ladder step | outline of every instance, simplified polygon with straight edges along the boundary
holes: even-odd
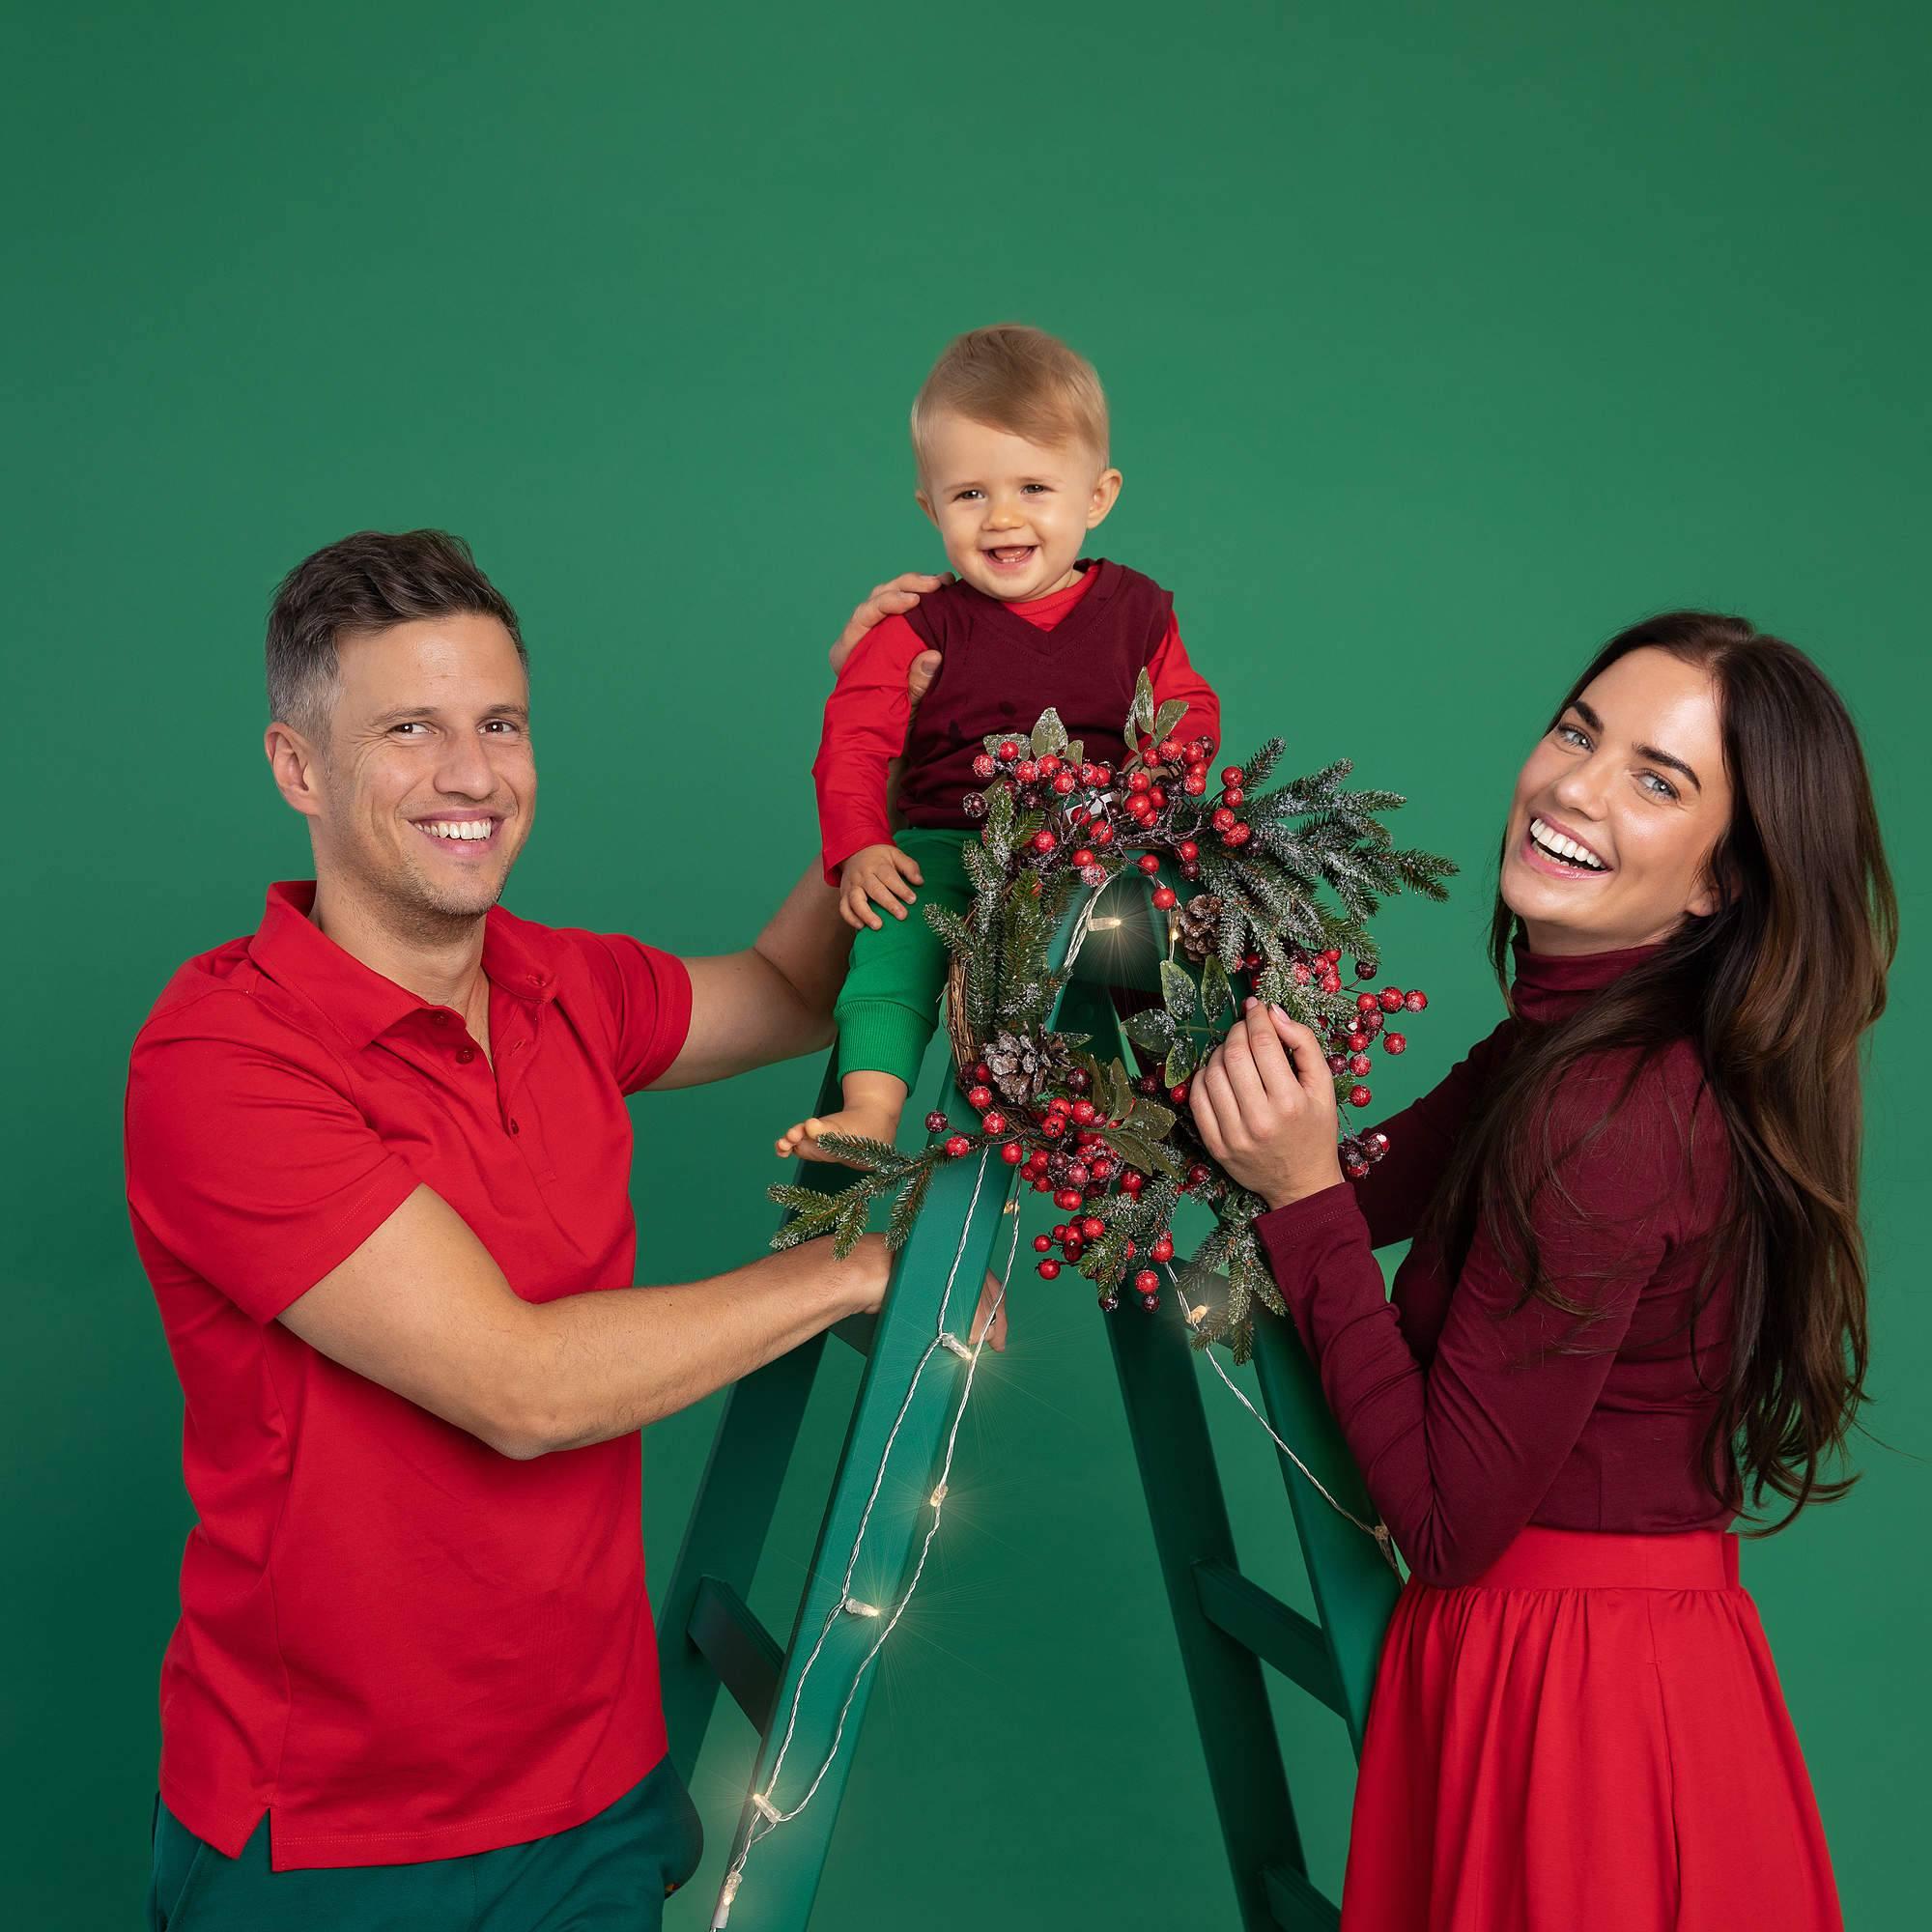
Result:
[[[1225,1563],[1203,1560],[1194,1566],[1196,1591],[1204,1614],[1221,1630],[1342,1717],[1348,1717],[1348,1706],[1321,1628]]]
[[[708,1574],[699,1579],[687,1631],[688,1636],[756,1730],[762,1733],[769,1727],[784,1660],[782,1649],[732,1587]]]
[[[1282,1932],[1340,1932],[1340,1911],[1313,1887],[1304,1875],[1286,1866],[1271,1865],[1263,1874],[1271,1913]]]
[[[875,1315],[860,1313],[849,1316],[833,1324],[831,1331],[862,1356],[869,1355],[879,1318]]]

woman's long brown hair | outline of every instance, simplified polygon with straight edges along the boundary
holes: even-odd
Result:
[[[1529,1030],[1461,1142],[1433,1202],[1427,1230],[1458,1264],[1479,1224],[1518,1266],[1524,1291],[1574,1316],[1587,1311],[1556,1289],[1541,1268],[1531,1217],[1562,1151],[1550,1147],[1548,1096],[1584,1055],[1635,1052],[1635,1064],[1687,1035],[1694,1043],[1730,1149],[1731,1189],[1693,1304],[1701,1310],[1719,1269],[1732,1277],[1734,1323],[1727,1374],[1703,1456],[1706,1480],[1730,1503],[1741,1478],[1755,1510],[1769,1489],[1792,1507],[1760,1534],[1785,1527],[1807,1502],[1840,1497],[1858,1478],[1824,1474],[1859,1417],[1867,1364],[1866,1261],[1860,1220],[1861,1038],[1883,1010],[1897,936],[1897,909],[1861,743],[1838,695],[1804,652],[1736,617],[1685,611],[1655,617],[1614,637],[1578,676],[1551,724],[1618,658],[1651,646],[1708,670],[1717,693],[1733,815],[1709,863],[1721,901],[1709,917],[1688,916],[1655,952],[1557,1025]],[[1491,929],[1491,960],[1504,988],[1518,922],[1498,895]]]

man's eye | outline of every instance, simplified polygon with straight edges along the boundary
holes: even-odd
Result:
[[[399,732],[410,732],[420,731],[426,728],[420,721],[404,721],[392,726],[392,731]]]

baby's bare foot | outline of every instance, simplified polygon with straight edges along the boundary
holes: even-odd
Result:
[[[819,1138],[826,1135],[846,1135],[875,1139],[891,1144],[896,1134],[900,1111],[892,1107],[848,1105],[829,1116],[810,1118],[792,1126],[775,1142],[775,1151],[781,1159],[795,1155],[809,1160],[835,1161],[838,1156],[818,1147]]]

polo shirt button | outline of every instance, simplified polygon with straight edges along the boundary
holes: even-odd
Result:
[[[466,1045],[458,1050],[455,1057],[459,1064],[469,1064],[476,1057],[474,1048]]]

